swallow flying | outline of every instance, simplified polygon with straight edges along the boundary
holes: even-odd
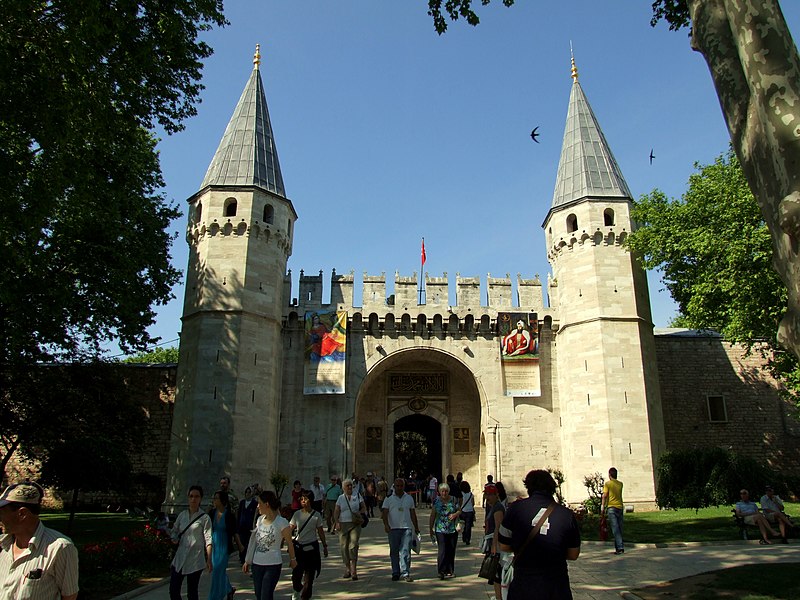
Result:
[[[530,135],[533,141],[537,143],[539,143],[538,139],[537,138],[539,135],[538,131],[539,127],[537,126],[532,130]]]
[[[655,157],[654,152],[653,154],[653,149],[651,149],[649,157],[650,163],[652,166],[653,160]]]

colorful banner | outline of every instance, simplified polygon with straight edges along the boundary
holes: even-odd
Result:
[[[305,312],[305,344],[304,367],[304,395],[317,394],[341,394],[345,392],[347,311],[325,311]]]
[[[538,317],[536,313],[499,312],[497,317],[502,368],[505,392],[505,396],[541,396],[541,389],[539,360]]]

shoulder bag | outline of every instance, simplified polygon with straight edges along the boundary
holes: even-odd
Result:
[[[299,543],[299,539],[300,535],[305,528],[316,513],[313,509],[311,513],[300,528],[292,538],[292,541],[296,554],[303,551],[302,548],[302,544]]]
[[[542,526],[556,507],[556,502],[551,502],[543,515],[529,534],[525,542],[519,550],[514,554],[514,558],[509,566],[502,572],[501,581],[501,587],[507,590],[514,577],[514,565],[517,560],[524,552],[533,539],[539,532]]]
[[[207,514],[203,511],[199,511],[199,513],[178,535],[171,549],[170,556],[170,562],[174,557],[177,552],[181,539],[188,529],[203,516]]]

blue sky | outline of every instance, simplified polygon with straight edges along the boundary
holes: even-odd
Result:
[[[327,288],[331,270],[386,275],[390,285],[395,271],[406,277],[419,270],[420,238],[426,237],[427,271],[431,276],[466,276],[527,276],[549,273],[541,224],[552,200],[570,89],[570,44],[572,40],[580,81],[635,198],[657,187],[673,198],[682,195],[695,162],[708,163],[727,149],[729,138],[705,60],[689,47],[688,31],[670,32],[664,24],[650,28],[651,0],[574,0],[557,3],[521,0],[508,9],[499,0],[478,9],[482,24],[475,28],[456,21],[442,37],[435,34],[424,0],[227,0],[226,13],[231,25],[206,35],[215,52],[204,68],[202,103],[184,131],[160,141],[167,196],[186,213],[186,199],[197,191],[249,74],[255,43],[261,43],[263,78],[287,193],[299,215],[290,265],[296,286],[300,269],[311,275],[323,270]],[[152,332],[167,341],[178,337],[183,296],[183,285],[174,288],[176,299],[161,308]],[[656,274],[649,275],[655,325],[666,326],[676,309]],[[173,264],[186,271],[185,215],[172,224],[179,236],[173,247]],[[800,2],[782,3],[791,31],[800,29]],[[540,144],[533,143],[528,134],[538,125]],[[651,147],[656,157],[650,166]]]

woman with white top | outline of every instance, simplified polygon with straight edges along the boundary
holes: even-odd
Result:
[[[460,487],[462,493],[461,514],[460,518],[464,521],[464,525],[462,533],[462,540],[465,545],[470,545],[472,529],[475,521],[474,495],[471,491],[471,485],[465,480],[461,480]]]
[[[199,508],[203,497],[203,489],[199,486],[190,486],[188,493],[188,509],[181,512],[176,519],[171,531],[172,543],[178,545],[171,567],[169,594],[171,600],[181,600],[181,589],[184,577],[187,577],[187,595],[190,600],[198,600],[199,594],[198,589],[200,577],[204,568],[212,572],[212,522],[208,515]]]
[[[353,482],[350,478],[343,482],[344,493],[337,498],[334,514],[334,529],[339,531],[341,554],[345,568],[344,579],[358,580],[357,567],[358,549],[362,522],[360,514],[366,511],[365,504],[361,496],[353,493]]]
[[[258,497],[258,510],[260,515],[258,519],[249,544],[243,568],[243,573],[248,573],[252,564],[256,600],[273,600],[275,591],[280,575],[282,566],[281,545],[282,540],[286,541],[290,558],[290,568],[297,566],[294,547],[291,538],[291,529],[287,520],[279,514],[280,502],[273,491],[262,491]]]
[[[301,510],[294,513],[290,521],[298,565],[292,571],[293,600],[308,600],[312,597],[314,580],[319,574],[321,570],[320,545],[321,540],[325,558],[328,556],[328,548],[323,525],[324,521],[322,516],[312,508],[314,500],[314,493],[309,490],[303,490],[300,499]]]

